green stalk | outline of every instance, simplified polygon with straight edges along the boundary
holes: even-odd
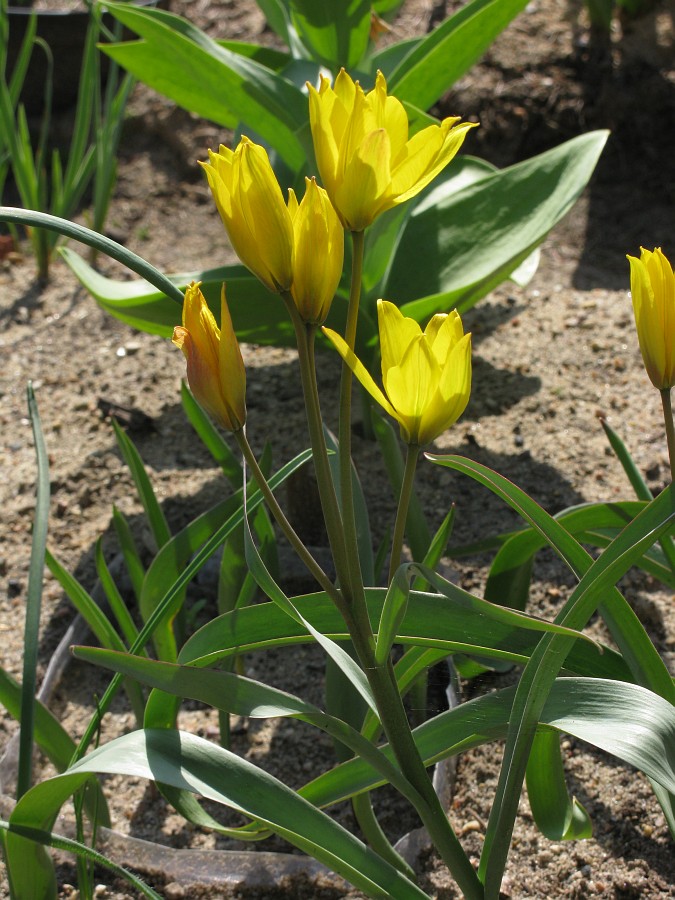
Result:
[[[349,556],[352,561],[352,571],[353,579],[361,580],[352,485],[351,458],[351,440],[352,372],[347,364],[343,361],[341,379],[339,413],[339,453],[341,501],[345,538]],[[355,346],[362,278],[364,251],[364,232],[352,232],[352,267],[350,293],[345,334],[345,341],[352,352]]]
[[[239,447],[252,472],[258,486],[268,506],[279,526],[307,568],[317,581],[323,590],[337,602],[341,602],[339,593],[326,574],[305,546],[284,514],[266,480],[258,464],[254,454],[246,437],[244,428],[233,433]]]
[[[408,511],[413,490],[414,479],[420,448],[417,444],[408,444],[404,472],[401,487],[392,545],[388,582],[390,584],[398,567],[401,563],[402,550]]]
[[[393,665],[390,660],[385,666],[376,665],[374,660],[365,669],[376,703],[385,734],[403,774],[423,800],[415,807],[436,848],[467,900],[484,900],[483,885],[461,845],[440,802],[414,740],[396,681]],[[354,641],[359,653],[363,650],[358,643],[358,635],[354,634]]]
[[[344,590],[350,584],[349,567],[341,514],[336,494],[325,441],[316,374],[315,359],[315,346],[316,326],[306,324],[301,320],[293,299],[289,292],[284,292],[282,296],[295,329],[301,378],[306,409],[308,426],[322,509],[339,583]]]
[[[670,464],[671,476],[671,481],[675,483],[675,431],[673,421],[673,414],[671,400],[671,393],[670,388],[665,388],[660,391],[662,403]]]

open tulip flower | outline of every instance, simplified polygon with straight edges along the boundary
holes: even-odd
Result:
[[[631,293],[640,347],[645,367],[653,384],[660,390],[670,389],[675,383],[675,276],[670,263],[659,247],[652,252],[642,248],[640,259],[629,256]]]
[[[323,184],[346,229],[361,232],[381,213],[417,195],[456,155],[472,123],[460,123],[459,118],[446,118],[440,124],[427,127],[410,138],[407,114],[400,100],[388,95],[385,77],[378,71],[375,88],[366,94],[343,68],[331,88],[329,79],[322,76],[318,91],[310,84],[310,120],[316,159]]]
[[[395,304],[379,299],[378,314],[384,394],[365,367],[338,334],[327,328],[323,330],[363,386],[386,411],[399,422],[402,439],[408,444],[422,446],[432,441],[453,424],[463,412],[468,402],[471,385],[471,334],[464,334],[460,315],[456,312],[434,315],[423,332],[416,321],[403,315]]]
[[[299,205],[293,191],[289,190],[288,208],[293,223],[294,243],[294,267],[291,293],[296,307],[303,321],[312,324],[321,324],[327,316],[342,274],[344,251],[344,230],[325,191],[317,185],[316,180],[307,178],[305,196]]]
[[[187,377],[190,388],[197,400],[212,417],[227,430],[235,432],[242,428],[246,419],[245,391],[246,387],[246,375],[240,349],[233,327],[223,285],[221,297],[221,325],[220,330],[198,284],[193,282],[186,290],[183,308],[182,326],[175,326],[172,342],[183,351],[187,361]]]
[[[273,292],[289,290],[293,279],[293,229],[290,215],[265,149],[243,137],[234,152],[221,144],[218,154],[209,149],[209,163],[202,162],[213,196],[233,247],[242,262]]]

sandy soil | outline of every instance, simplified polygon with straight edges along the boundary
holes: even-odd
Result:
[[[630,489],[597,421],[600,413],[620,432],[654,491],[666,484],[668,468],[658,397],[644,374],[633,326],[625,254],[660,245],[673,260],[673,163],[675,96],[672,2],[657,4],[657,12],[604,46],[589,30],[572,1],[535,0],[444,102],[442,111],[480,119],[470,151],[505,166],[594,127],[612,127],[612,136],[589,190],[544,243],[540,268],[526,289],[505,284],[465,317],[465,326],[474,333],[474,387],[467,414],[435,446],[485,462],[520,485],[551,513],[584,500],[629,499]],[[34,502],[35,462],[24,395],[28,378],[36,388],[50,458],[52,491],[49,548],[90,589],[95,588],[94,547],[99,535],[112,564],[118,553],[111,525],[112,503],[128,515],[140,541],[147,544],[140,508],[100,403],[114,403],[137,411],[128,428],[144,459],[172,529],[177,530],[226,490],[221,477],[184,418],[178,391],[184,368],[180,353],[165,340],[133,332],[100,312],[58,261],[47,289],[36,288],[33,263],[26,248],[1,263],[3,368],[0,374],[1,481],[0,618],[3,667],[20,678],[24,603]],[[503,892],[509,898],[675,897],[675,855],[662,813],[644,777],[572,739],[563,743],[570,783],[595,820],[594,840],[553,844],[538,834],[523,797]],[[195,160],[228,135],[138,88],[121,150],[119,179],[108,232],[160,267],[172,271],[217,265],[233,257]],[[296,453],[305,436],[298,372],[291,351],[247,346],[249,437],[258,451],[269,439],[278,465]],[[516,524],[510,513],[487,493],[459,476],[424,463],[420,468],[417,488],[431,523],[438,524],[453,501],[457,504],[456,542],[463,543]],[[330,762],[331,747],[320,741],[290,724],[234,722],[236,749],[297,787]],[[108,782],[116,830],[177,848],[239,849],[187,826],[148,787],[115,779]],[[450,816],[470,852],[479,854],[499,765],[500,749],[491,745],[460,757]],[[210,863],[182,880],[156,871],[150,877],[166,897],[343,897],[348,891],[323,880],[297,879],[272,887],[198,887]],[[215,35],[269,41],[262,15],[252,0],[184,1],[173,4]],[[620,585],[674,671],[675,625],[672,596],[647,577],[629,573]],[[90,667],[70,665],[50,704],[71,734],[78,737],[107,681]],[[247,670],[286,688],[321,702],[320,661],[316,655],[294,653],[247,659]],[[365,483],[376,535],[390,525],[393,501],[374,447],[355,428],[355,455]],[[543,553],[536,566],[530,609],[553,617],[574,583],[551,556]],[[74,616],[56,581],[46,576],[42,622],[41,673]],[[444,560],[463,586],[480,593],[490,559]],[[435,898],[458,896],[432,855],[422,859],[421,885]],[[412,0],[395,26],[401,35],[425,30],[437,4]],[[333,410],[338,361],[321,357],[320,379],[325,410]],[[387,795],[384,824],[397,837],[417,824]],[[191,705],[180,725],[217,738],[217,719]],[[135,726],[122,699],[106,722],[104,740]],[[214,611],[214,587],[207,578],[191,589],[190,602],[204,601],[197,623]],[[99,872],[99,897],[131,897],[122,885]],[[74,871],[65,864],[60,870],[63,897],[73,897]],[[0,718],[3,744],[17,731],[15,721]],[[480,685],[464,685],[464,697],[497,683],[487,675]],[[260,849],[288,850],[279,840]],[[606,640],[601,624],[593,624],[593,633]],[[309,516],[300,503],[299,525]],[[120,271],[102,260],[106,272]]]

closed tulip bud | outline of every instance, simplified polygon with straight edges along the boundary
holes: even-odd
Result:
[[[641,248],[640,259],[629,256],[631,293],[640,348],[646,370],[653,384],[660,390],[670,389],[675,383],[675,277],[670,263],[659,247],[652,252]]]
[[[192,284],[186,290],[183,308],[182,326],[175,326],[172,340],[183,352],[187,361],[187,376],[190,389],[198,401],[211,416],[226,429],[233,432],[239,431],[244,425],[246,418],[245,394],[246,382],[245,368],[227,304],[224,284],[221,296],[221,325],[219,329],[197,282]]]
[[[293,284],[291,290],[293,299],[303,321],[312,324],[320,324],[326,319],[342,273],[344,253],[344,230],[325,191],[317,185],[316,179],[306,179],[306,192],[299,206],[294,192],[290,190],[288,207],[293,224],[294,242],[294,261]]]
[[[409,124],[407,114],[401,102],[388,94],[385,77],[378,71],[375,88],[367,93],[342,69],[331,88],[329,79],[322,76],[319,91],[310,85],[310,122],[316,159],[323,184],[346,229],[361,232],[381,213],[415,196],[435,178],[457,153],[467,133],[475,125],[460,122],[459,118],[446,118],[438,125],[431,125],[409,138]]]
[[[448,314],[437,314],[430,320],[424,332],[416,321],[403,315],[396,305],[379,299],[378,314],[384,393],[376,384],[370,374],[341,337],[327,328],[322,329],[366,390],[399,423],[402,439],[408,444],[422,446],[434,440],[457,420],[467,405],[471,387],[471,334],[464,334],[460,315],[455,310]]]
[[[209,150],[209,163],[201,163],[205,171],[211,191],[233,247],[240,259],[272,292],[288,291],[293,279],[293,232],[290,214],[264,148],[243,137],[235,152],[221,144],[218,154]]]

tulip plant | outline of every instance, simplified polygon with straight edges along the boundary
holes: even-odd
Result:
[[[674,489],[630,503],[592,504],[554,518],[499,474],[466,458],[426,453],[429,445],[461,416],[470,395],[471,341],[457,311],[433,313],[424,329],[389,299],[377,303],[382,387],[359,357],[360,308],[367,238],[392,208],[404,208],[443,175],[472,126],[449,119],[411,137],[406,109],[389,91],[383,74],[367,92],[345,72],[309,91],[311,135],[323,188],[310,176],[300,203],[292,189],[286,201],[265,149],[244,136],[234,151],[222,146],[203,166],[222,221],[241,260],[289,320],[295,337],[315,471],[335,572],[330,576],[292,528],[274,490],[310,454],[302,454],[270,477],[268,464],[256,458],[247,438],[246,377],[227,285],[221,288],[219,325],[197,281],[187,287],[173,341],[186,357],[191,417],[240,489],[172,537],[132,445],[118,429],[123,455],[133,469],[159,548],[149,571],[135,578],[143,621],[140,630],[117,612],[123,638],[49,555],[46,561],[81,609],[89,609],[104,646],[74,648],[75,656],[116,673],[75,751],[57,775],[25,790],[8,821],[0,823],[13,897],[57,897],[55,873],[43,845],[66,845],[52,830],[61,805],[72,793],[86,812],[81,790],[97,772],[149,778],[187,820],[232,837],[256,840],[274,832],[337,872],[371,898],[424,898],[414,873],[385,836],[370,802],[370,791],[389,782],[412,806],[465,898],[498,898],[524,779],[534,816],[546,836],[560,840],[590,835],[589,815],[566,790],[558,734],[570,733],[645,771],[675,833],[675,684],[643,627],[614,584],[635,563],[675,587]],[[448,582],[434,571],[449,541],[450,517],[434,536],[422,537],[415,512],[414,476],[422,454],[424,463],[446,466],[472,478],[498,495],[524,518],[525,529],[501,537],[484,599]],[[348,751],[339,765],[295,791],[230,750],[224,737],[220,746],[175,727],[182,698],[199,700],[228,715],[295,718],[323,731]],[[385,579],[377,572],[351,453],[352,375],[397,424],[408,455],[398,458],[400,496]],[[500,739],[505,741],[504,759],[479,862],[469,858],[433,786],[427,767],[464,749]],[[232,661],[249,651],[314,641],[347,686],[348,713],[341,713],[327,692],[325,709],[239,673]],[[631,262],[633,295],[641,346],[650,376],[665,398],[673,382],[670,323],[675,305],[673,273],[660,249]],[[193,634],[182,635],[178,622],[186,587],[208,558],[239,534],[249,573],[268,600],[252,605],[236,602]],[[468,663],[467,673],[507,663],[522,668],[518,684],[477,698],[412,727],[403,700],[429,666],[450,654]],[[527,613],[517,591],[533,554],[544,544],[554,549],[579,583],[552,623]],[[270,528],[259,517],[263,502],[316,583],[313,594],[287,596],[263,545]],[[87,752],[122,680],[150,689],[138,729]],[[315,342],[321,332],[342,358],[337,442],[324,428],[315,364]],[[351,262],[346,315],[340,331],[325,325],[340,281],[345,241]],[[199,804],[196,794],[232,808],[248,818],[241,828],[225,827]],[[84,235],[164,286],[159,273],[126,251],[73,226],[72,234]],[[349,798],[364,839],[357,839],[323,810]],[[596,644],[583,630],[597,611],[610,629],[616,648]],[[389,458],[399,453],[379,416],[375,429]],[[235,440],[244,464],[237,462],[205,414]],[[581,546],[595,536],[605,551],[595,559]],[[71,840],[66,846],[90,857],[96,852]],[[402,553],[407,536],[412,562]],[[135,881],[146,897],[157,894]]]
[[[270,27],[287,49],[280,50],[234,41],[216,41],[184,19],[167,11],[107,1],[105,8],[140,40],[105,45],[102,49],[131,74],[185,108],[224,127],[253,138],[266,149],[279,182],[302,194],[305,178],[319,175],[345,227],[362,230],[370,223],[361,217],[358,198],[365,189],[369,214],[378,216],[365,233],[358,339],[363,362],[371,369],[377,340],[377,299],[388,296],[409,316],[422,324],[437,312],[466,311],[508,277],[523,285],[536,269],[539,243],[574,203],[590,178],[607,136],[605,132],[588,133],[502,171],[475,157],[463,156],[451,167],[444,166],[474,123],[460,123],[449,117],[441,125],[429,112],[527,4],[527,0],[470,0],[427,35],[380,47],[376,37],[401,0],[342,0],[322,6],[318,17],[314,0],[257,0]],[[222,281],[228,283],[228,302],[240,341],[291,346],[296,342],[282,305],[275,303],[245,267],[234,265],[194,272],[189,260],[177,261],[183,270],[169,278],[182,291],[193,281],[198,282],[213,312],[218,314]],[[101,276],[69,247],[61,253],[83,285],[108,312],[140,330],[171,337],[175,317],[171,289],[137,269],[142,281],[123,282]],[[387,121],[387,140],[367,150],[379,159],[370,184],[363,183],[366,171],[353,167],[354,141],[338,159],[335,147],[347,124],[339,110],[353,99],[372,105],[383,93],[385,80],[408,116]],[[343,327],[349,303],[349,258],[326,324],[337,331]],[[222,150],[211,156],[212,177],[223,177],[225,166]],[[315,159],[311,131],[318,125],[325,134]],[[327,70],[337,75],[343,67],[345,72],[330,90]],[[367,102],[353,88],[356,80],[366,89]],[[413,154],[421,169],[411,174],[409,159]],[[423,143],[430,155],[423,160],[416,152]],[[249,264],[242,247],[234,247],[243,263]]]

